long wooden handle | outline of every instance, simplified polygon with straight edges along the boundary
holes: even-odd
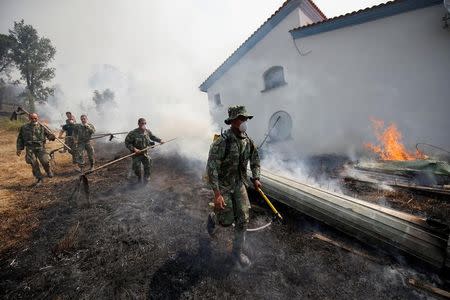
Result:
[[[141,151],[129,154],[117,159],[98,167],[97,167],[82,174],[87,175],[104,168],[108,166],[118,162],[127,158],[141,153],[145,151],[156,147],[162,145],[160,144],[156,145],[150,146],[140,150]],[[174,138],[165,142],[163,143],[167,143],[176,139],[177,138]]]
[[[129,154],[117,159],[103,165],[93,169],[83,173],[85,174],[83,175],[87,175],[104,168],[108,166],[118,162],[127,158],[138,154],[149,149],[149,147],[143,149],[138,152],[133,153]]]

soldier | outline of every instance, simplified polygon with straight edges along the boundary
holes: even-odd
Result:
[[[66,124],[69,124],[71,120],[75,120],[75,116],[73,115],[72,114],[72,113],[68,111],[68,112],[65,113],[67,118],[66,120]]]
[[[62,153],[66,152],[66,150],[72,155],[72,159],[73,163],[76,163],[75,146],[73,134],[74,129],[76,121],[75,120],[75,116],[73,115],[69,112],[65,114],[68,115],[68,119],[66,120],[66,124],[61,126],[62,130],[60,131],[59,138],[62,138],[63,133],[65,133],[65,144],[71,148],[67,150],[65,146],[62,152]]]
[[[75,160],[82,171],[85,164],[83,155],[86,150],[90,166],[89,170],[93,170],[95,161],[94,156],[94,150],[90,142],[91,136],[95,132],[95,128],[92,124],[88,123],[88,119],[86,115],[81,115],[80,119],[82,124],[74,124],[73,135],[74,141],[76,144],[75,149],[76,147],[76,158]]]
[[[39,161],[50,179],[54,176],[49,163],[50,158],[45,148],[46,139],[53,141],[55,140],[55,136],[41,125],[38,122],[38,115],[32,112],[29,116],[30,123],[24,125],[20,128],[18,137],[17,138],[17,156],[21,156],[22,150],[26,149],[25,161],[32,166],[32,173],[37,180],[36,185],[41,185],[43,181],[43,177],[39,165]]]
[[[224,122],[231,127],[214,141],[210,148],[207,167],[208,182],[214,193],[214,211],[208,216],[208,232],[212,235],[216,228],[216,222],[223,226],[229,226],[235,223],[234,239],[232,252],[233,258],[243,266],[247,266],[251,263],[249,259],[243,252],[243,248],[245,240],[245,233],[249,217],[249,212],[250,204],[246,189],[248,185],[247,172],[247,166],[249,161],[252,174],[252,181],[255,188],[260,188],[261,184],[259,180],[260,174],[260,162],[257,148],[254,143],[248,136],[246,132],[247,125],[246,121],[254,116],[248,114],[244,106],[231,106],[228,110],[229,117]]]
[[[154,145],[154,141],[164,145],[164,141],[152,134],[152,132],[146,128],[146,120],[143,118],[138,118],[138,128],[135,129],[128,133],[125,139],[125,145],[131,152],[138,153],[132,157],[132,166],[133,170],[138,178],[138,182],[148,183],[149,178],[151,169],[152,161],[149,155],[148,150],[139,151],[148,147]],[[142,179],[141,168],[142,163],[144,170],[144,176]]]

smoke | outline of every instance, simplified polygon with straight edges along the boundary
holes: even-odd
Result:
[[[280,175],[321,188],[334,192],[343,194],[339,181],[336,177],[337,173],[337,167],[342,164],[345,158],[332,156],[332,157],[323,156],[314,158],[289,160],[284,156],[277,152],[273,152],[267,151],[263,157],[261,164],[263,168],[268,169]]]

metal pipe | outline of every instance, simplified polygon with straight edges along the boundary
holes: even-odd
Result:
[[[384,249],[399,251],[413,256],[437,268],[443,268],[445,264],[450,265],[450,254],[448,249],[449,237],[448,232],[434,228],[426,223],[425,219],[405,213],[397,211],[347,196],[334,193],[302,183],[292,179],[278,175],[267,170],[263,170],[261,174],[261,181],[268,196],[320,221],[356,238],[364,243],[382,245]]]

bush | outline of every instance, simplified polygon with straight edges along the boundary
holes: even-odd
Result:
[[[20,118],[17,120],[13,120],[12,122],[9,118],[5,117],[0,117],[0,129],[3,129],[9,131],[18,131],[19,128],[26,123],[26,121]]]

